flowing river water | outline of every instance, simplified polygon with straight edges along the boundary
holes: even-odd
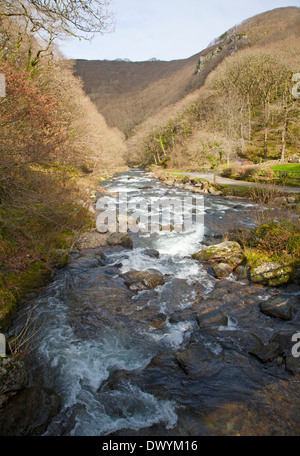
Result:
[[[56,272],[51,282],[18,313],[12,332],[30,311],[39,330],[34,339],[34,348],[27,359],[31,370],[31,383],[50,387],[60,395],[62,403],[60,411],[49,423],[44,435],[256,435],[279,435],[298,434],[300,418],[299,382],[277,359],[264,364],[248,352],[260,343],[267,343],[276,332],[284,330],[299,330],[299,308],[291,321],[284,321],[264,315],[258,308],[258,304],[276,294],[296,302],[299,298],[299,286],[293,285],[279,289],[250,284],[248,279],[238,279],[232,275],[224,280],[216,279],[207,267],[190,256],[209,243],[218,243],[231,229],[255,226],[253,212],[255,208],[249,201],[206,195],[204,201],[204,227],[197,225],[186,232],[132,233],[133,250],[109,246],[73,253],[68,266]],[[135,202],[142,198],[180,198],[193,195],[184,189],[170,188],[142,170],[135,170],[121,175],[103,186],[111,192],[126,192]],[[124,282],[123,274],[132,270],[144,271],[155,270],[164,275],[165,283],[151,290],[131,291]],[[201,328],[196,317],[208,308],[219,309],[228,317],[227,323]],[[159,257],[149,256],[145,249],[157,249]]]

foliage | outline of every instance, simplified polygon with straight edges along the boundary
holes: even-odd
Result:
[[[62,59],[53,46],[50,53],[40,53],[37,64],[28,66],[28,55],[40,49],[34,30],[15,17],[14,7],[25,2],[12,1],[11,15],[7,16],[6,1],[0,1],[0,71],[6,78],[6,97],[0,97],[0,326],[13,310],[16,304],[28,291],[43,284],[55,267],[62,267],[68,254],[59,250],[71,247],[77,232],[92,226],[92,217],[83,206],[89,201],[90,189],[107,171],[123,164],[122,154],[125,150],[124,139],[120,133],[110,129],[91,101],[84,94],[81,81],[73,75],[72,65]],[[64,2],[54,2],[58,9]],[[39,2],[28,2],[37,6]]]

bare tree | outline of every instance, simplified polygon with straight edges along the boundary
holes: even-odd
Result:
[[[114,14],[109,8],[110,0],[24,0],[0,0],[0,38],[11,45],[11,26],[19,28],[18,38],[14,40],[14,51],[17,52],[21,42],[25,36],[29,42],[28,51],[28,66],[34,67],[38,62],[42,53],[47,52],[55,40],[61,40],[71,37],[76,37],[82,39],[91,39],[97,33],[104,33],[113,31],[114,27]],[[38,49],[33,52],[32,42],[39,42]]]
[[[45,0],[0,0],[0,17],[14,17],[24,21],[32,33],[39,33],[43,39],[53,39],[53,37],[62,39],[71,36],[86,38],[92,37],[96,33],[101,33],[111,31],[113,27],[113,14],[108,8],[110,4],[110,0]]]

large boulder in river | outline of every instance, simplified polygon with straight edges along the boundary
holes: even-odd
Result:
[[[28,373],[24,361],[18,357],[12,356],[4,358],[0,358],[0,394],[19,390],[23,388],[27,385],[28,381]]]
[[[217,263],[217,264],[212,267],[214,268],[212,268],[216,276],[216,277],[221,279],[229,276],[231,273],[233,269],[229,264],[221,262],[222,263]]]
[[[228,324],[228,317],[221,310],[217,309],[214,307],[211,307],[207,308],[196,316],[197,321],[200,328],[214,327],[225,326]]]
[[[265,285],[274,286],[279,286],[285,284],[290,281],[291,275],[291,268],[287,266],[283,266],[279,263],[275,262],[264,262],[256,267],[251,268],[250,273],[250,281],[256,283],[260,283]]]
[[[162,275],[159,271],[137,271],[133,270],[128,272],[124,275],[125,279],[125,283],[131,291],[139,291],[153,289],[165,283],[165,281]]]
[[[176,360],[186,374],[193,379],[197,379],[203,377],[207,377],[215,375],[224,367],[224,359],[223,352],[217,355],[204,346],[191,346],[186,349],[182,351],[177,351],[175,355]]]
[[[266,301],[261,302],[259,305],[260,310],[266,315],[285,320],[291,320],[293,313],[295,309],[284,299],[278,296],[270,299]]]
[[[8,403],[3,409],[0,414],[0,436],[22,436],[41,435],[47,428],[51,420],[59,411],[61,404],[61,399],[54,391],[48,388],[30,387],[23,390],[10,399]]]
[[[125,248],[132,249],[133,247],[133,242],[129,235],[127,233],[123,233],[121,232],[119,233],[114,233],[108,236],[107,240],[107,244],[110,245],[114,246],[115,245],[120,245],[124,247]]]
[[[150,248],[148,249],[146,249],[142,251],[142,254],[147,256],[151,258],[159,258],[160,254],[158,250]]]
[[[225,241],[218,244],[205,247],[198,252],[193,254],[192,257],[198,261],[215,262],[223,262],[229,264],[234,268],[243,261],[244,255],[241,247],[238,242],[232,241]]]

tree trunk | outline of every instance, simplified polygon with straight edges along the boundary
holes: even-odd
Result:
[[[243,117],[243,108],[241,108],[240,111],[240,131],[241,145],[241,149],[243,153],[245,148],[244,134]]]
[[[269,119],[269,102],[268,100],[265,104],[265,121],[264,144],[264,157],[265,161],[267,159],[268,149],[268,137]]]
[[[282,141],[281,158],[281,162],[284,162],[285,160],[286,139],[286,136],[288,124],[288,110],[286,105],[284,108],[284,123],[282,133]]]

